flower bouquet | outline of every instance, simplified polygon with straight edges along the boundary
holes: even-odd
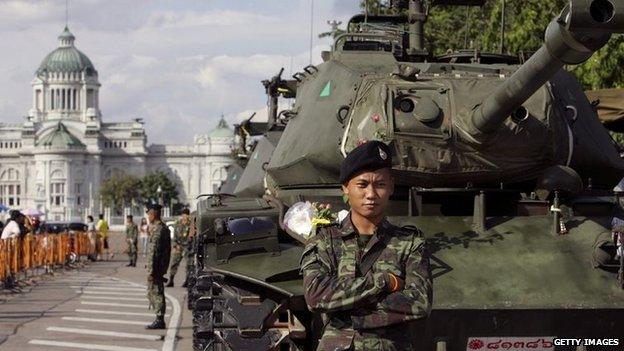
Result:
[[[327,204],[312,203],[308,201],[304,202],[299,202],[290,207],[284,217],[284,225],[287,229],[289,231],[295,234],[305,241],[312,235],[316,233],[316,228],[329,225],[335,222],[337,218],[336,214],[331,211],[331,206]]]

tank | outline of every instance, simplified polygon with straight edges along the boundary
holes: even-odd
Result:
[[[620,195],[612,190],[624,175],[624,161],[577,80],[563,66],[583,63],[608,42],[611,34],[624,32],[624,6],[620,0],[572,0],[545,30],[544,45],[521,65],[520,57],[464,51],[433,58],[423,45],[425,14],[421,0],[393,1],[397,15],[356,15],[349,21],[347,33],[336,38],[332,51],[323,53],[323,64],[307,67],[293,76],[295,81],[282,81],[279,75],[264,84],[270,100],[270,129],[279,133],[259,169],[250,162],[242,174],[252,186],[238,184],[245,194],[214,194],[198,202],[196,227],[199,238],[196,281],[190,292],[194,318],[194,346],[196,350],[313,350],[322,331],[322,321],[306,309],[299,263],[305,240],[284,226],[282,217],[291,205],[303,201],[329,203],[337,210],[344,208],[338,183],[339,167],[346,154],[359,144],[371,140],[382,140],[393,149],[393,173],[397,185],[389,209],[389,220],[395,224],[416,226],[422,230],[430,248],[434,286],[433,311],[413,339],[419,350],[483,350],[491,348],[554,349],[554,338],[615,338],[624,330],[624,297],[621,262],[615,261],[610,229],[613,216],[621,216]],[[276,99],[281,94],[297,95],[292,109],[278,113]],[[482,5],[483,1],[434,1],[432,5],[458,5]]]

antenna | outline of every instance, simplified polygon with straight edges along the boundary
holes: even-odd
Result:
[[[500,53],[503,54],[505,53],[505,35],[506,7],[506,0],[502,0],[501,22],[500,35]]]
[[[66,0],[66,22],[65,20],[66,24],[66,27],[68,27],[69,17],[69,0]]]
[[[313,40],[313,33],[314,7],[314,0],[311,0],[310,20],[310,40],[309,59],[309,63],[311,66],[312,62],[312,58]]]

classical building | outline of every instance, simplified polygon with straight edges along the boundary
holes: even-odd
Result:
[[[141,119],[119,123],[104,123],[100,110],[98,73],[90,59],[74,46],[75,37],[66,27],[59,37],[59,46],[44,58],[32,82],[33,93],[32,106],[24,122],[15,124],[0,123],[0,204],[17,209],[35,208],[44,213],[49,220],[65,220],[82,219],[88,214],[96,214],[102,210],[98,193],[101,182],[113,175],[123,173],[139,176],[158,171],[164,172],[178,184],[181,201],[192,205],[194,197],[203,193],[212,193],[226,177],[225,167],[233,163],[230,152],[234,142],[234,134],[223,118],[212,132],[195,136],[193,145],[148,145],[144,125]]]

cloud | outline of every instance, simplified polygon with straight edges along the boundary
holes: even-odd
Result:
[[[83,0],[70,3],[70,28],[76,37],[76,46],[91,59],[99,73],[101,83],[100,100],[104,122],[122,121],[143,117],[150,142],[165,143],[181,143],[192,140],[194,134],[208,133],[216,125],[222,113],[231,124],[248,117],[253,110],[259,112],[255,120],[266,119],[266,97],[260,81],[276,74],[281,67],[285,68],[284,79],[309,64],[309,0],[256,0],[247,2],[172,0],[131,1],[123,0]],[[62,31],[65,19],[63,0],[27,1],[0,0],[0,41],[6,49],[0,59],[0,122],[20,122],[32,105],[32,90],[30,83],[39,64],[45,55],[56,47],[58,34]],[[349,15],[337,1],[315,1],[314,33],[326,31],[328,19],[347,21]],[[320,62],[320,51],[329,48],[330,40],[314,38],[313,63]]]
[[[246,25],[253,23],[256,25],[269,23],[277,20],[277,19],[262,15],[228,10],[222,10],[220,11],[213,11],[200,13],[188,11],[180,12],[168,11],[158,12],[149,16],[146,23],[147,27],[158,28],[186,28],[204,26],[213,26],[222,27]]]

